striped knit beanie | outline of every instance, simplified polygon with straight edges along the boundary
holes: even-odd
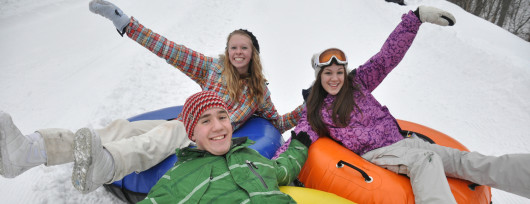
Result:
[[[200,116],[206,111],[212,108],[222,108],[227,110],[227,107],[223,100],[215,92],[209,91],[201,91],[189,97],[186,101],[182,110],[182,114],[183,120],[184,125],[188,134],[189,140],[193,134],[194,129],[197,123]]]

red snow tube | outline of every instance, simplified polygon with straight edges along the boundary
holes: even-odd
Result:
[[[400,175],[375,165],[365,160],[361,157],[327,137],[322,137],[312,144],[309,150],[309,155],[307,160],[299,175],[299,180],[307,187],[329,192],[358,203],[400,203],[414,203],[414,197],[408,176]],[[482,186],[474,184],[468,181],[448,177],[448,181],[452,192],[455,198],[458,203],[476,203],[491,204],[491,188],[488,186]],[[419,137],[431,142],[441,145],[456,148],[465,151],[469,151],[466,147],[452,138],[442,133],[427,127],[414,123],[402,120],[398,120],[399,125],[404,132],[416,133]],[[363,173],[354,169],[354,167],[360,169]],[[351,169],[348,165],[354,166]]]

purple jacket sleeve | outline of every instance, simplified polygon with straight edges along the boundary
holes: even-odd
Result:
[[[383,80],[399,63],[403,58],[411,45],[419,29],[421,22],[411,10],[409,13],[403,15],[401,23],[397,26],[387,39],[379,52],[368,60],[366,63],[357,68],[356,75],[356,80],[364,86],[368,91],[372,92]]]

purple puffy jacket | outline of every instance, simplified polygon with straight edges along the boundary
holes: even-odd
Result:
[[[390,35],[379,52],[364,64],[357,68],[354,82],[360,85],[361,93],[356,93],[354,97],[363,114],[352,112],[350,121],[348,127],[336,127],[332,121],[330,109],[335,99],[333,95],[328,95],[324,100],[322,112],[323,121],[329,129],[330,136],[337,141],[341,142],[343,146],[360,155],[372,150],[392,144],[403,139],[395,119],[390,113],[387,107],[382,105],[375,99],[371,93],[398,64],[403,58],[413,41],[421,24],[421,22],[411,10],[409,13],[403,15],[401,22]],[[302,131],[307,132],[314,143],[319,136],[316,132],[312,130],[307,119],[307,113],[305,107],[301,118],[294,131],[298,133]],[[276,153],[273,158],[277,158],[280,153],[285,151],[290,143],[290,138]]]

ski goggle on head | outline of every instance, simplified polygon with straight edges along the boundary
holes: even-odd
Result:
[[[346,56],[342,50],[335,48],[331,48],[326,50],[325,50],[313,58],[313,66],[314,68],[318,67],[321,68],[321,67],[330,65],[332,62],[334,58],[339,65],[345,65],[345,67],[348,63]]]

